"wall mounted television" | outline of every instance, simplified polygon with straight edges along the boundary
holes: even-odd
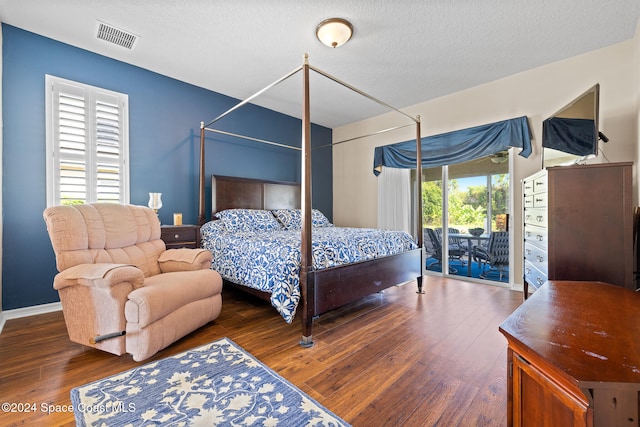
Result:
[[[599,112],[599,83],[590,88],[543,122],[542,144],[543,150],[543,168],[576,164],[597,156],[599,138],[605,142],[609,140],[598,130]]]

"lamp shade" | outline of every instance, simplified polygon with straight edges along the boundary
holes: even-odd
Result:
[[[149,207],[157,212],[162,206],[162,198],[161,200],[162,193],[151,193],[150,191],[149,196],[150,196],[148,204]]]
[[[350,39],[353,33],[353,25],[348,21],[341,18],[331,18],[323,21],[316,27],[316,36],[323,44],[334,48],[342,45]]]

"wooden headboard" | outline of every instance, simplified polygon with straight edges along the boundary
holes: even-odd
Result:
[[[233,177],[226,176],[212,175],[212,215],[222,210],[235,208],[258,209],[277,209],[300,208],[301,192],[300,184],[296,183]]]

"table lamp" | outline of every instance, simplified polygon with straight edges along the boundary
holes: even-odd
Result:
[[[152,209],[153,209],[157,216],[159,210],[163,205],[162,206],[162,201],[161,199],[162,193],[156,193],[150,192],[149,195],[149,199],[148,206]]]

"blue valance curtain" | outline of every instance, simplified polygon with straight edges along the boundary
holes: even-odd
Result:
[[[526,158],[531,154],[531,137],[526,115],[521,117],[507,120],[422,138],[422,166],[428,168],[459,163],[487,156],[514,147],[521,148],[520,155]],[[382,166],[397,168],[414,168],[416,164],[416,139],[375,148],[374,157],[374,174],[379,175],[382,170]]]

